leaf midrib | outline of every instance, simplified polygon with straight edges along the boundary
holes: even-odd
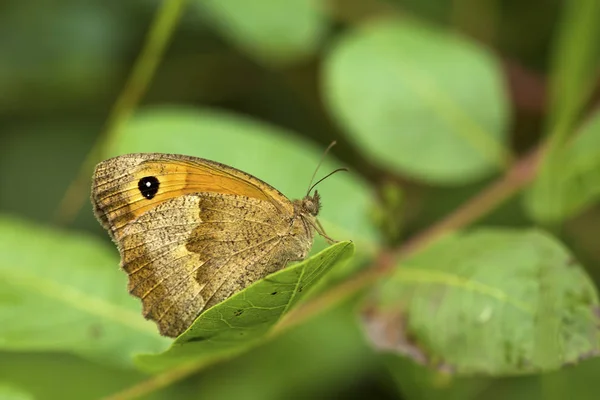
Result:
[[[427,78],[411,65],[408,61],[404,60],[404,62],[400,68],[405,76],[400,76],[402,82],[406,83],[411,89],[441,117],[450,125],[455,127],[459,137],[460,136],[475,149],[485,156],[489,161],[502,168],[506,168],[512,158],[508,150],[492,137],[490,133],[472,118],[455,102],[436,86],[431,84],[431,80]]]
[[[400,280],[404,283],[412,283],[416,284],[420,283],[439,284],[457,288],[472,292],[478,293],[492,298],[504,303],[509,304],[522,311],[531,315],[535,315],[535,308],[528,304],[512,297],[502,290],[458,275],[431,269],[421,268],[416,269],[414,265],[409,268],[405,268],[398,270],[395,275],[395,278]]]

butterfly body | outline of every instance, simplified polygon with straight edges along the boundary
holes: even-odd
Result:
[[[144,316],[156,322],[162,335],[179,336],[201,312],[254,282],[284,267],[288,262],[305,259],[311,249],[321,201],[317,192],[300,200],[291,201],[277,190],[259,179],[231,167],[211,161],[187,156],[155,153],[141,153],[120,156],[104,161],[97,166],[93,176],[92,198],[95,214],[117,245],[121,256],[121,266],[129,275],[128,290],[142,300]]]

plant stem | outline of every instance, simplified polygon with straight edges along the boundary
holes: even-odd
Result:
[[[402,258],[418,251],[429,245],[443,235],[472,224],[500,205],[514,195],[534,178],[542,151],[541,147],[521,159],[511,167],[505,175],[477,194],[449,215],[431,227],[403,244],[398,250],[398,256]]]
[[[132,386],[122,391],[104,398],[102,400],[117,400],[134,399],[160,389],[183,379],[199,369],[202,364],[198,363],[188,363],[164,373],[159,374],[138,384]]]

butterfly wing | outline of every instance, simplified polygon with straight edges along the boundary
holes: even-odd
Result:
[[[276,189],[255,177],[237,169],[213,161],[187,156],[156,153],[140,153],[123,155],[103,161],[97,166],[93,176],[92,199],[96,216],[114,239],[118,239],[121,231],[128,223],[160,204],[172,198],[191,193],[199,193],[203,192],[240,195],[270,202],[277,208],[282,215],[292,216],[294,212],[292,203]],[[142,179],[147,177],[155,177],[158,183],[158,192],[151,198],[145,197],[140,190]]]
[[[120,241],[120,250],[123,268],[129,275],[129,292],[142,300],[144,316],[156,322],[162,335],[177,336],[183,332],[203,310],[223,300],[254,282],[283,267],[288,261],[302,259],[306,256],[312,243],[312,232],[309,238],[301,223],[291,224],[280,217],[275,206],[270,202],[249,197],[214,193],[200,193],[180,196],[161,203],[150,212],[142,215],[124,228]]]
[[[203,159],[168,154],[132,154],[106,160],[95,169],[92,198],[96,215],[118,245],[122,266],[129,276],[129,291],[142,300],[144,316],[155,321],[162,335],[176,336],[183,332],[203,310],[221,301],[257,280],[283,267],[288,261],[304,259],[312,244],[312,231],[301,218],[295,215],[292,203],[278,191],[260,180],[236,169]],[[140,185],[143,178],[154,177],[159,182],[151,196],[145,196]]]

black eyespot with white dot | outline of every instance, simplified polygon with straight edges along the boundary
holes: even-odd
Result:
[[[141,193],[145,198],[150,199],[154,198],[158,191],[160,184],[159,180],[154,176],[148,176],[142,178],[138,183],[138,187]]]

